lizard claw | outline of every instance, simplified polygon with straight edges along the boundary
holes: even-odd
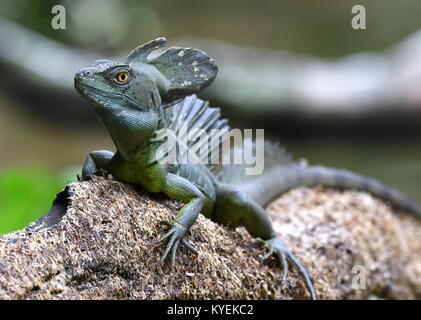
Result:
[[[171,266],[171,270],[175,265],[176,257],[176,253],[179,246],[181,244],[191,251],[196,254],[198,253],[196,249],[185,240],[184,237],[186,232],[185,228],[181,225],[177,223],[171,223],[168,221],[162,221],[160,222],[172,228],[154,244],[158,244],[169,238],[167,245],[163,254],[160,260],[161,263],[164,262],[171,252],[170,258]]]
[[[185,247],[190,251],[195,254],[198,255],[198,253],[197,249],[196,249],[184,239],[181,242],[181,244]]]
[[[267,245],[266,241],[258,237],[254,238],[253,238],[252,242],[253,240],[253,244],[254,243],[262,245],[267,246]]]
[[[100,168],[93,174],[87,174],[85,175],[81,174],[77,174],[77,179],[79,182],[84,181],[88,181],[92,180],[93,176],[97,176],[106,178],[107,180],[109,177],[109,173],[105,170],[101,168]]]
[[[158,223],[166,225],[168,227],[172,227],[173,225],[174,224],[167,220],[162,220]]]
[[[93,176],[94,175],[85,175],[85,176],[82,174],[77,174],[77,179],[79,182],[88,181],[92,180]]]
[[[109,175],[109,173],[105,170],[101,168],[99,168],[95,174],[95,175],[108,179]]]
[[[313,280],[309,272],[305,267],[291,252],[285,245],[281,239],[277,237],[270,239],[265,241],[261,239],[255,239],[255,243],[263,243],[265,247],[269,249],[269,251],[262,259],[262,263],[268,259],[273,255],[274,255],[283,269],[283,273],[281,279],[282,284],[281,285],[283,290],[288,274],[288,261],[296,268],[300,275],[310,295],[311,299],[316,300],[317,298],[313,284]]]

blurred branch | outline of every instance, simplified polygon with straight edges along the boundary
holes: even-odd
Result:
[[[285,112],[304,115],[318,114],[347,116],[352,115],[362,116],[374,113],[378,118],[388,114],[405,116],[412,121],[420,121],[421,117],[416,119],[421,112],[421,92],[418,87],[421,82],[421,31],[415,33],[388,51],[381,53],[357,53],[334,60],[327,60],[312,56],[268,49],[245,48],[217,40],[179,39],[176,43],[183,46],[190,45],[207,51],[217,62],[220,71],[216,81],[204,94],[223,105],[227,105],[251,114],[281,114]],[[76,71],[103,56],[76,49],[46,38],[4,18],[0,18],[0,65],[6,68],[19,71],[20,77],[11,84],[8,73],[0,75],[1,84],[11,91],[23,81],[33,96],[39,92],[30,88],[43,88],[42,94],[59,91],[65,95],[75,97],[73,86],[73,76]],[[61,103],[54,101],[55,105],[60,109]],[[80,103],[73,99],[71,104]]]
[[[382,53],[362,52],[331,60],[318,58],[314,56],[275,50],[240,47],[224,42],[215,40],[183,39],[176,42],[181,45],[189,45],[203,49],[214,57],[220,67],[220,71],[216,81],[209,89],[209,95],[215,96],[222,101],[244,108],[275,111],[280,108],[289,109],[304,113],[315,112],[354,114],[386,110],[393,107],[401,111],[421,112],[421,92],[418,87],[421,82],[421,29],[398,44],[394,48]]]
[[[73,76],[79,69],[86,66],[96,59],[97,55],[70,47],[41,35],[3,17],[0,17],[0,60],[2,65],[10,65],[20,72],[22,76],[29,79],[35,83],[50,88],[50,90],[60,89],[73,90]]]

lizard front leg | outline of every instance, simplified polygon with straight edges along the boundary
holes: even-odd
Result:
[[[93,175],[104,174],[108,171],[108,166],[111,160],[114,156],[113,152],[106,150],[98,150],[90,152],[85,161],[82,170],[82,175],[80,178],[78,175],[78,179],[81,180],[85,179]]]
[[[165,240],[169,239],[165,250],[160,261],[163,262],[167,257],[171,251],[171,267],[174,267],[176,258],[176,251],[180,244],[182,244],[192,252],[197,253],[195,249],[183,239],[186,233],[193,224],[204,207],[211,205],[211,201],[190,181],[178,175],[170,173],[166,177],[162,191],[168,196],[173,199],[182,201],[186,203],[182,209],[181,209],[172,223],[170,230],[156,243],[160,243]]]

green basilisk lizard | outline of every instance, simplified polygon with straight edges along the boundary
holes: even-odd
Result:
[[[377,181],[348,171],[317,166],[306,166],[292,160],[282,148],[268,142],[264,145],[265,166],[262,175],[244,175],[244,166],[205,161],[210,154],[199,157],[203,162],[179,161],[180,145],[188,150],[197,147],[197,132],[226,132],[230,129],[226,120],[221,118],[219,109],[209,107],[208,103],[197,98],[194,94],[201,91],[213,81],[217,72],[217,64],[205,53],[197,49],[173,47],[152,59],[149,54],[165,45],[165,38],[158,38],[136,48],[122,64],[108,60],[97,60],[88,67],[81,70],[75,75],[75,87],[79,94],[92,105],[97,115],[107,129],[118,151],[94,151],[89,154],[82,169],[82,178],[107,172],[119,181],[140,185],[150,192],[162,192],[171,198],[185,203],[172,222],[166,222],[170,229],[157,243],[168,240],[161,261],[170,257],[172,267],[175,262],[177,249],[181,245],[196,253],[195,248],[184,239],[186,233],[196,220],[200,213],[216,222],[233,227],[244,226],[251,235],[265,245],[268,251],[264,259],[274,255],[283,268],[282,282],[287,278],[289,263],[297,269],[306,286],[311,298],[316,299],[312,278],[307,270],[275,233],[263,207],[272,199],[293,187],[322,185],[327,187],[354,188],[367,191],[415,213],[421,217],[421,206],[407,198],[404,194]],[[180,134],[182,122],[187,123],[187,135],[194,137],[184,144],[175,136],[176,148],[159,149],[168,141],[167,129]],[[224,136],[220,134],[221,139],[212,140],[209,150],[221,148]],[[173,150],[177,150],[171,161],[159,161]]]

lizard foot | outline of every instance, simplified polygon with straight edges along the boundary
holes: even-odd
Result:
[[[273,254],[274,255],[283,269],[283,274],[281,278],[282,286],[284,285],[288,274],[288,261],[296,268],[300,275],[310,295],[311,299],[316,300],[317,298],[313,284],[313,280],[309,272],[306,268],[291,252],[284,243],[279,237],[275,237],[268,240],[263,240],[259,238],[254,239],[256,243],[262,244],[269,250],[267,254],[262,259],[263,262],[270,258]]]
[[[79,182],[83,181],[87,181],[92,180],[93,175],[94,176],[98,176],[103,177],[107,179],[109,178],[109,173],[105,170],[101,168],[100,168],[93,174],[84,175],[82,174],[77,174],[77,179]]]
[[[196,254],[198,254],[197,250],[183,238],[185,237],[186,229],[182,225],[176,222],[172,223],[167,221],[160,222],[170,227],[170,230],[154,244],[158,244],[169,238],[166,248],[161,258],[161,263],[165,261],[171,251],[170,262],[171,260],[171,268],[175,267],[176,256],[176,252],[180,244],[184,246],[189,250]]]

